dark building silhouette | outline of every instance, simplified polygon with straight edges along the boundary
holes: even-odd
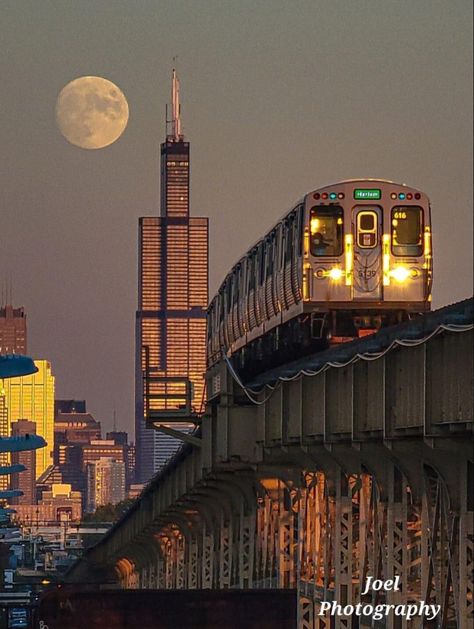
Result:
[[[55,419],[59,413],[86,413],[86,404],[85,400],[55,400]]]
[[[206,327],[206,309],[208,301],[208,219],[189,216],[189,180],[190,148],[182,133],[179,98],[179,85],[175,70],[173,70],[172,91],[172,114],[166,139],[161,146],[161,197],[160,216],[139,218],[139,268],[138,307],[136,318],[136,414],[135,418],[136,438],[136,482],[147,482],[151,477],[179,447],[180,442],[146,427],[144,419],[144,372],[148,367],[148,374],[162,380],[153,382],[154,410],[175,412],[182,404],[183,383],[192,382],[192,406],[198,411],[202,401],[204,386]],[[183,430],[190,430],[190,424],[173,425]]]
[[[129,445],[128,444],[128,433],[123,431],[115,431],[115,430],[106,433],[106,439],[108,440],[112,440],[117,444],[125,446]]]

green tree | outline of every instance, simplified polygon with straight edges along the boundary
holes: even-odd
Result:
[[[83,522],[108,522],[115,523],[130,507],[133,504],[134,500],[127,499],[115,504],[117,505],[108,504],[98,507],[94,513],[83,514]]]

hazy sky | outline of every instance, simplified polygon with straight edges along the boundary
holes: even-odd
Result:
[[[90,411],[110,429],[114,403],[120,429],[133,429],[134,331],[137,284],[137,217],[159,212],[159,143],[163,140],[165,103],[169,98],[172,57],[178,55],[184,131],[191,144],[191,213],[210,216],[211,295],[234,260],[307,190],[346,178],[383,177],[424,189],[432,199],[435,267],[434,306],[439,307],[472,294],[472,0],[75,0],[2,0],[0,7],[0,152],[0,280],[13,278],[15,305],[24,305],[28,315],[29,353],[52,361],[58,397],[86,398]],[[81,75],[100,75],[118,84],[130,105],[130,123],[120,140],[103,150],[87,151],[68,144],[60,134],[53,119],[56,97],[65,84]]]

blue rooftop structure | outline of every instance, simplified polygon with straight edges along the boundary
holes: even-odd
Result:
[[[11,354],[13,355],[0,355],[0,379],[30,375],[35,373],[39,370],[35,365],[33,359],[27,356]]]
[[[1,490],[0,493],[0,500],[3,499],[7,499],[24,495],[24,492],[20,490]]]
[[[27,468],[22,464],[18,463],[16,464],[5,466],[0,466],[0,476],[2,475],[6,475],[14,473],[18,473],[26,470]]]
[[[0,437],[0,453],[9,452],[18,452],[38,449],[47,445],[47,444],[44,438],[38,435],[32,434],[27,434],[23,436],[13,437]]]

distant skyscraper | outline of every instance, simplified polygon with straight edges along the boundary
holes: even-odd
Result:
[[[12,498],[10,502],[15,505],[23,504],[27,504],[31,505],[36,503],[36,455],[35,451],[26,451],[22,452],[11,452],[11,464],[22,464],[27,468],[22,472],[11,474],[10,488],[23,491],[23,496]],[[36,426],[35,422],[26,420],[20,420],[12,423],[11,428],[11,432],[12,436],[23,436],[27,434],[36,434]]]
[[[136,456],[136,451],[135,444],[131,443],[127,445],[126,458],[126,489],[130,488],[131,485],[135,483]]]
[[[88,444],[92,439],[101,439],[101,424],[90,413],[82,412],[58,412],[55,416],[54,426],[55,440],[55,463],[62,463],[57,458],[57,453],[62,445]]]
[[[0,386],[0,437],[4,436],[8,436],[9,432],[8,412],[6,404],[6,400],[5,393],[4,389]],[[8,489],[9,480],[8,475],[0,475],[0,490]],[[9,453],[0,453],[0,466],[4,466],[8,465],[10,458]]]
[[[26,316],[23,307],[15,308],[11,305],[6,304],[0,308],[0,354],[27,354],[27,339]],[[0,389],[0,436],[6,436],[10,434],[10,427],[8,421],[8,413],[6,407],[6,400]],[[9,453],[0,453],[0,466],[8,465],[9,458]],[[3,475],[0,479],[0,489],[6,489],[8,485],[8,477]]]
[[[101,440],[101,424],[91,414],[86,412],[86,406],[84,401],[66,400],[55,400],[54,443],[54,465],[56,469],[51,469],[49,473],[42,477],[41,481],[48,485],[59,482],[71,484],[73,490],[82,492],[85,502],[86,489],[85,472],[83,468],[83,447],[90,445],[91,440]],[[56,477],[59,470],[60,480]]]
[[[86,512],[94,512],[100,506],[108,504],[116,504],[125,499],[125,465],[123,461],[115,461],[110,458],[102,458],[96,461],[88,463],[86,467],[87,481],[87,497]]]
[[[55,379],[51,371],[51,364],[45,360],[38,360],[34,362],[38,369],[37,373],[27,376],[10,378],[3,381],[3,388],[0,392],[0,397],[4,397],[0,405],[6,406],[7,420],[7,431],[2,436],[10,435],[11,431],[11,426],[13,422],[24,419],[32,421],[36,424],[36,433],[46,439],[47,447],[36,449],[36,474],[38,478],[52,462],[52,456],[54,445],[54,395]]]
[[[89,462],[94,462],[102,458],[108,458],[125,463],[125,457],[124,446],[115,442],[114,440],[96,439],[98,440],[91,440],[89,444],[82,446],[83,465],[86,466]]]
[[[180,442],[146,427],[144,420],[144,388],[143,373],[148,362],[151,375],[164,379],[160,385],[155,384],[155,393],[162,395],[161,401],[155,401],[155,408],[176,410],[180,403],[178,380],[182,383],[188,380],[192,383],[192,406],[199,411],[204,385],[206,330],[206,309],[208,302],[208,218],[189,217],[189,144],[182,135],[179,98],[179,85],[175,70],[173,70],[172,85],[172,109],[167,136],[161,147],[161,208],[159,217],[143,217],[139,219],[139,271],[138,308],[136,320],[136,482],[147,482],[179,446]],[[189,423],[174,426],[189,431]]]
[[[129,444],[128,441],[128,433],[123,431],[118,431],[114,430],[106,433],[106,439],[114,441],[115,444],[123,446],[123,453],[126,470],[126,488],[128,489],[135,479],[135,447],[133,443]]]
[[[27,339],[26,316],[23,307],[18,308],[14,308],[10,305],[6,305],[0,308],[0,354],[27,354]]]

